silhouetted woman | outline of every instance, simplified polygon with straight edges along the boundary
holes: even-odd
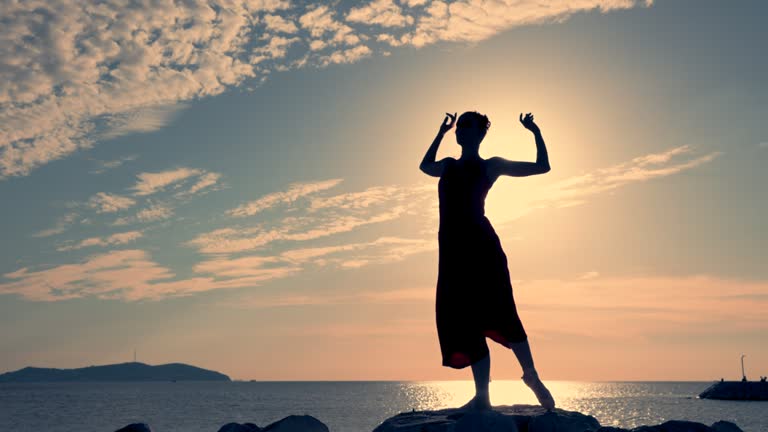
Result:
[[[489,387],[490,359],[486,336],[513,350],[523,370],[522,380],[530,387],[543,407],[553,409],[555,405],[554,399],[539,378],[534,365],[526,333],[516,310],[506,258],[498,237],[484,213],[485,198],[490,188],[500,175],[527,176],[546,173],[550,170],[547,151],[541,134],[530,113],[524,117],[520,114],[520,123],[534,134],[537,150],[536,162],[509,161],[500,157],[482,159],[477,151],[490,125],[488,118],[476,112],[464,112],[456,122],[456,114],[448,114],[419,167],[428,175],[440,178],[438,185],[440,217],[439,240],[439,262],[436,301],[436,318],[443,365],[459,369],[471,365],[477,394],[463,407],[470,409],[490,409]],[[456,140],[463,150],[460,159],[448,157],[436,162],[437,150],[444,135],[456,124]]]

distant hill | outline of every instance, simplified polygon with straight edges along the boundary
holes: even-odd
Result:
[[[228,376],[215,371],[208,370],[180,363],[173,363],[153,366],[138,362],[129,362],[120,364],[93,366],[71,369],[66,369],[27,367],[17,371],[0,374],[0,383],[5,382],[80,382],[103,381],[231,381]]]

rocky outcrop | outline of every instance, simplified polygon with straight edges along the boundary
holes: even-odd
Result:
[[[148,424],[144,423],[134,423],[126,426],[116,431],[117,432],[152,432],[152,431]]]
[[[329,432],[328,427],[316,418],[308,415],[291,415],[278,421],[272,423],[262,428],[253,423],[227,423],[220,428],[217,432]],[[148,424],[142,423],[134,423],[120,429],[115,432],[152,432]]]
[[[726,400],[741,400],[768,401],[768,382],[764,381],[721,381],[715,383],[699,394],[699,398]]]
[[[602,427],[594,417],[576,412],[559,409],[548,411],[539,406],[527,405],[514,405],[512,406],[499,406],[490,411],[468,411],[455,408],[432,411],[415,411],[402,413],[388,419],[375,428],[373,432],[743,432],[737,425],[726,421],[718,421],[711,426],[689,421],[668,421],[660,425],[639,427],[630,430],[616,427]],[[252,423],[228,423],[221,427],[218,432],[329,432],[328,427],[316,418],[308,415],[291,415],[262,428]],[[143,423],[134,423],[115,432],[152,432],[148,425]]]
[[[246,423],[242,424],[233,422],[223,425],[217,432],[259,432],[262,430],[258,426],[252,423]]]
[[[456,408],[433,411],[414,411],[399,414],[383,422],[372,432],[743,432],[734,424],[722,421],[709,426],[699,423],[684,421],[669,421],[660,425],[639,427],[631,430],[613,427],[602,427],[594,417],[576,412],[559,409],[549,412],[539,406],[527,405],[497,406],[491,411],[464,411]]]

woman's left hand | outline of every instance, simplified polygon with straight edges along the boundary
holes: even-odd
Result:
[[[539,132],[539,127],[534,123],[534,119],[532,114],[530,113],[526,114],[524,118],[522,113],[520,113],[520,121],[526,129],[530,130],[532,132]]]

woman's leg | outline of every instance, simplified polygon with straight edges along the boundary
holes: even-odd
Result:
[[[519,362],[523,370],[523,374],[522,379],[529,388],[533,391],[541,405],[548,410],[554,409],[555,405],[554,399],[549,391],[540,379],[534,365],[530,348],[527,340],[522,342],[508,344],[513,351]]]
[[[490,369],[490,354],[471,365],[476,391],[476,397],[486,400],[489,400],[489,391]]]
[[[483,410],[491,408],[489,393],[490,365],[490,353],[482,359],[472,364],[471,367],[475,385],[476,393],[474,397],[466,404],[462,408],[478,410]]]

